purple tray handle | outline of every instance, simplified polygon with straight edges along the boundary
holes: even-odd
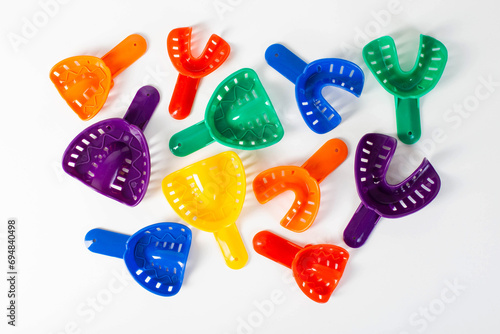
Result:
[[[124,117],[124,120],[131,124],[136,126],[143,131],[146,127],[149,121],[159,102],[160,97],[159,93],[157,89],[151,86],[144,86],[139,89],[135,96]]]
[[[344,231],[343,237],[345,242],[348,246],[353,248],[357,248],[363,245],[366,241],[373,230],[378,221],[380,220],[381,216],[371,209],[367,207],[361,202],[349,223]]]

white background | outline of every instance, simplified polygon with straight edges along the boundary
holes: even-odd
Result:
[[[205,1],[69,1],[2,1],[0,18],[2,129],[0,133],[1,172],[0,201],[1,237],[0,266],[6,272],[6,219],[18,218],[18,328],[6,326],[6,281],[0,283],[1,326],[14,333],[126,333],[149,332],[190,333],[458,333],[498,332],[499,290],[500,222],[494,206],[498,204],[498,135],[500,91],[498,5],[493,1],[288,1],[284,2],[229,0]],[[216,143],[187,157],[173,157],[168,148],[168,139],[176,132],[201,120],[213,89],[222,79],[244,66],[255,69],[266,88],[286,131],[282,142],[260,151],[237,151],[247,168],[247,197],[237,224],[250,256],[247,266],[237,272],[227,267],[211,234],[193,229],[193,241],[182,289],[175,297],[163,298],[147,292],[132,280],[122,261],[88,252],[83,241],[87,230],[99,227],[130,234],[149,224],[165,221],[181,222],[161,193],[161,181],[168,173],[228,149]],[[444,75],[433,91],[421,99],[422,137],[413,147],[400,143],[388,177],[391,182],[401,181],[427,156],[442,178],[441,192],[429,206],[414,215],[395,220],[382,219],[365,246],[355,250],[344,245],[341,234],[359,203],[353,176],[353,155],[359,138],[370,131],[396,136],[393,98],[379,85],[362,61],[361,46],[378,37],[389,34],[395,39],[403,69],[410,69],[415,62],[420,32],[444,42],[450,55]],[[145,132],[152,155],[152,176],[146,198],[134,209],[103,197],[65,174],[61,168],[61,156],[72,138],[89,125],[110,117],[122,117],[138,88],[147,83],[156,86],[162,99]],[[306,61],[337,56],[358,63],[366,74],[365,88],[359,99],[330,87],[323,92],[344,117],[340,126],[324,136],[311,132],[301,118],[295,102],[293,85],[264,62],[264,49],[279,41]],[[298,235],[278,225],[291,203],[293,196],[290,192],[262,206],[255,199],[250,183],[259,172],[278,165],[300,165],[327,140],[335,137],[345,140],[350,150],[347,160],[322,183],[322,203],[317,219],[309,230]],[[146,54],[116,78],[114,87],[101,113],[87,123],[80,120],[64,102],[49,79],[49,69],[63,58],[83,54],[101,56],[132,32],[144,35],[149,43]],[[314,303],[298,290],[289,270],[255,253],[250,244],[255,233],[266,228],[301,245],[312,243],[331,243],[345,247],[352,254],[342,279],[327,305]],[[167,109],[177,75],[166,53],[166,36],[171,29],[184,26],[194,26],[196,54],[214,32],[231,44],[230,58],[215,72],[201,81],[191,116],[181,122],[170,118]]]

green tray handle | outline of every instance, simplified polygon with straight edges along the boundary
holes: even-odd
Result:
[[[183,157],[188,155],[214,142],[214,140],[204,120],[177,133],[172,136],[169,142],[169,147],[172,153],[176,156]]]
[[[395,96],[396,114],[397,130],[397,134],[400,140],[404,143],[410,145],[416,143],[419,139],[421,135],[420,110],[419,109],[419,98],[408,98],[402,99]]]

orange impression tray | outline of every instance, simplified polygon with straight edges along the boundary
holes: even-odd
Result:
[[[253,190],[258,201],[263,205],[285,191],[290,190],[295,193],[295,199],[292,206],[280,223],[284,227],[295,232],[302,232],[308,229],[314,221],[319,210],[320,196],[320,192],[319,183],[333,171],[346,159],[348,152],[346,144],[341,139],[332,139],[328,141],[316,152],[300,167],[296,166],[285,166],[275,167],[264,171],[257,175],[253,182]]]
[[[113,79],[116,76],[142,56],[145,52],[147,48],[146,40],[141,36],[137,34],[133,34],[126,38],[105,55],[101,58],[90,56],[76,56],[65,59],[56,64],[50,71],[50,78],[63,98],[76,114],[83,120],[88,120],[95,116],[103,106],[113,85]]]
[[[242,162],[236,153],[227,151],[185,167],[165,177],[162,183],[162,190],[167,200],[176,213],[187,223],[201,230],[213,233],[225,259],[227,265],[233,269],[239,269],[245,266],[248,259],[248,255],[235,223],[241,211],[245,197],[246,189],[246,178]]]

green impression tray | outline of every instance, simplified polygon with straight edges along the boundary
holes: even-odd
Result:
[[[171,152],[177,156],[186,156],[216,141],[232,148],[248,150],[254,150],[270,146],[280,141],[284,134],[283,128],[268,96],[255,71],[248,68],[243,68],[230,75],[219,84],[208,103],[204,120],[173,135],[170,140],[169,145]]]
[[[389,36],[385,36],[368,43],[363,49],[363,57],[368,67],[383,88],[395,97],[397,129],[398,138],[405,144],[413,144],[417,142],[421,135],[419,99],[433,89],[439,80],[444,70],[448,56],[447,50],[444,44],[430,36],[420,35],[420,45],[417,58],[414,67],[409,71],[403,71],[400,67],[396,47],[393,39]]]

